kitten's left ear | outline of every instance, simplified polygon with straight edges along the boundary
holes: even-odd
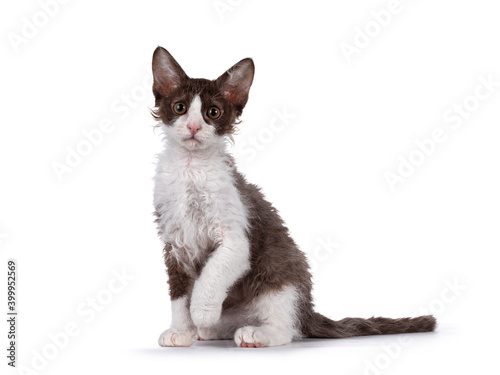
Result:
[[[247,101],[250,88],[252,84],[255,70],[253,60],[250,58],[246,58],[237,63],[217,79],[216,82],[220,90],[221,94],[237,108],[238,115],[240,115]]]

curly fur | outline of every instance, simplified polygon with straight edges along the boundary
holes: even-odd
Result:
[[[234,336],[237,346],[252,347],[281,345],[300,337],[339,338],[356,336],[433,331],[437,321],[431,316],[395,319],[385,318],[350,318],[334,321],[315,312],[312,297],[312,282],[306,257],[294,241],[278,212],[266,199],[258,187],[247,182],[244,176],[238,172],[233,159],[226,151],[226,140],[235,132],[235,125],[248,99],[248,93],[253,80],[254,66],[251,59],[242,60],[214,81],[189,78],[179,65],[167,51],[159,47],[153,57],[155,108],[152,112],[166,135],[165,148],[158,158],[154,199],[159,235],[166,245],[164,253],[174,317],[171,328],[162,333],[159,341],[162,346],[191,345],[194,340],[193,332],[197,332],[200,339],[226,339]],[[212,106],[218,107],[221,112],[220,118],[212,119],[206,111]],[[181,101],[188,108],[185,114],[175,113],[174,106]],[[192,132],[193,124],[199,130]]]

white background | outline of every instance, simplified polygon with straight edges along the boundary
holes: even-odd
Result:
[[[267,373],[272,365],[280,372],[350,374],[422,374],[495,372],[497,368],[498,265],[500,208],[499,149],[500,86],[485,100],[472,99],[480,78],[500,81],[499,8],[495,1],[401,1],[396,13],[377,31],[373,13],[388,9],[389,1],[136,1],[69,1],[44,18],[40,2],[30,1],[2,3],[0,14],[1,33],[0,228],[1,280],[6,280],[6,260],[13,257],[18,263],[18,365],[31,366],[36,352],[53,354],[40,373],[58,374],[119,373]],[[400,343],[406,336],[300,341],[284,347],[261,349],[235,348],[233,342],[196,343],[192,348],[158,348],[157,337],[170,323],[170,310],[162,252],[153,222],[152,181],[155,154],[161,150],[161,135],[153,130],[150,66],[153,49],[160,44],[169,50],[191,77],[215,78],[240,59],[252,56],[257,71],[234,151],[241,171],[262,189],[280,211],[298,244],[316,264],[314,275],[317,310],[333,318],[376,315],[394,317],[418,315],[422,309],[434,312],[440,323],[436,333],[411,335],[412,344]],[[407,159],[416,148],[415,141],[429,138],[436,127],[444,130],[447,138],[392,192],[383,174],[397,171],[400,155]],[[112,130],[60,180],[53,169],[54,163],[64,163],[69,149],[85,143],[84,130],[90,131],[109,118]],[[464,101],[478,108],[469,112],[458,130],[443,120],[443,114]],[[79,332],[54,354],[48,336],[62,331],[73,321]],[[347,59],[340,44],[353,44],[357,33],[372,26],[370,42]],[[38,31],[15,49],[11,33],[22,37],[26,22],[38,17]],[[105,291],[114,277],[113,270],[134,276],[118,293]],[[276,112],[284,110],[295,117],[275,132],[270,126]],[[87,297],[113,298],[90,319]],[[248,140],[260,136],[262,148],[250,156]],[[329,254],[317,247],[327,241],[338,243]],[[6,325],[1,330],[2,353],[7,346]],[[2,306],[6,307],[5,286],[1,287]],[[217,3],[227,4],[227,10],[216,10]],[[2,373],[7,366],[3,354]]]

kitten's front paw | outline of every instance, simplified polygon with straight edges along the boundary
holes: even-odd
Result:
[[[158,341],[160,346],[165,347],[184,347],[191,346],[195,341],[197,336],[197,332],[195,330],[179,331],[175,329],[170,328],[161,334]]]
[[[190,311],[191,317],[193,322],[196,326],[200,328],[205,327],[210,327],[216,324],[219,320],[221,315],[222,305],[209,306],[197,305],[191,304]]]

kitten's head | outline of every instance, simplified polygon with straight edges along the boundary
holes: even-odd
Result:
[[[156,108],[153,112],[153,116],[162,122],[168,139],[173,141],[189,150],[205,149],[220,143],[224,140],[225,136],[233,133],[235,124],[243,109],[248,99],[248,94],[253,80],[254,66],[252,59],[248,58],[240,61],[215,80],[195,79],[188,77],[181,67],[167,50],[159,46],[154,52],[152,65],[154,81],[153,90]]]

